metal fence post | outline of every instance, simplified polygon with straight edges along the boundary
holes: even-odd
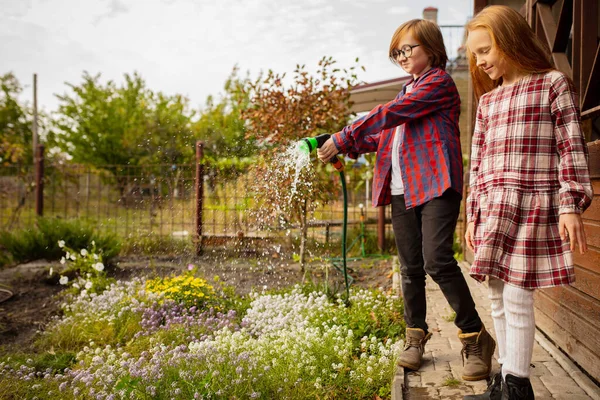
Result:
[[[202,234],[203,226],[202,218],[203,214],[203,184],[204,176],[203,155],[203,148],[204,144],[203,141],[196,141],[196,178],[195,182],[196,204],[196,213],[195,211],[196,219],[196,254],[201,255],[203,251],[203,238]]]
[[[37,145],[36,151],[34,155],[35,167],[35,193],[36,215],[41,217],[43,214],[43,206],[44,176],[44,145]]]

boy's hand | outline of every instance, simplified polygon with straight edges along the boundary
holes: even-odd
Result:
[[[473,240],[474,236],[474,224],[473,222],[469,222],[466,229],[465,235],[465,239],[467,247],[473,252],[475,252]]]
[[[321,147],[317,149],[317,153],[318,157],[321,161],[325,163],[329,161],[333,157],[339,153],[339,151],[333,141],[330,137]]]
[[[569,240],[571,252],[574,252],[577,244],[579,248],[580,254],[584,254],[587,250],[586,236],[580,214],[574,213],[570,213],[566,214],[561,214],[559,218],[559,231],[562,241]]]

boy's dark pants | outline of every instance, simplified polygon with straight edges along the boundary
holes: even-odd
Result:
[[[453,237],[459,213],[461,197],[454,189],[448,189],[443,195],[424,204],[407,210],[403,195],[392,195],[392,221],[396,243],[401,263],[402,289],[404,300],[404,316],[407,327],[423,329],[427,333],[425,278],[427,273],[438,284],[449,304],[456,314],[455,325],[464,332],[480,332],[482,324],[475,307],[474,302],[464,277],[454,257],[453,246]]]

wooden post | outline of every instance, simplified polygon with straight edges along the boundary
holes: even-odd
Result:
[[[202,234],[203,226],[202,218],[203,214],[203,188],[204,170],[202,162],[203,162],[203,147],[204,143],[201,141],[196,141],[196,180],[195,184],[196,202],[196,211],[195,213],[196,219],[195,223],[196,227],[196,254],[201,255],[203,251],[203,238]]]
[[[37,150],[38,140],[38,123],[37,100],[37,74],[33,74],[33,110],[32,133],[32,143],[33,159],[35,160]]]
[[[378,208],[378,230],[377,228],[378,236],[378,246],[382,254],[385,250],[385,206],[381,206],[379,207]]]
[[[401,268],[399,257],[394,255],[392,258],[392,291],[395,296],[402,297],[401,281],[400,266]]]
[[[41,217],[43,214],[43,205],[44,173],[44,145],[38,145],[34,154],[35,174],[35,193],[36,215]]]

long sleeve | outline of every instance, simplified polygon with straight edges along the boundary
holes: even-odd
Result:
[[[395,99],[383,105],[377,106],[367,115],[358,119],[333,136],[334,141],[340,153],[356,153],[361,154],[377,150],[380,132],[385,129],[393,128],[412,120],[417,119],[445,108],[453,106],[458,99],[455,86],[451,78],[445,74],[434,73],[423,77],[417,88],[409,93],[402,94]]]
[[[551,83],[550,98],[551,110],[554,127],[554,131],[559,157],[560,204],[559,213],[581,213],[591,204],[593,192],[590,181],[588,165],[588,149],[581,129],[579,109],[576,104],[576,95],[572,84],[565,75],[561,74]]]
[[[473,222],[475,219],[477,211],[479,207],[478,199],[477,186],[476,186],[485,138],[486,127],[482,109],[482,102],[480,101],[477,111],[475,128],[472,140],[469,181],[470,190],[466,201],[467,211],[467,222]]]

